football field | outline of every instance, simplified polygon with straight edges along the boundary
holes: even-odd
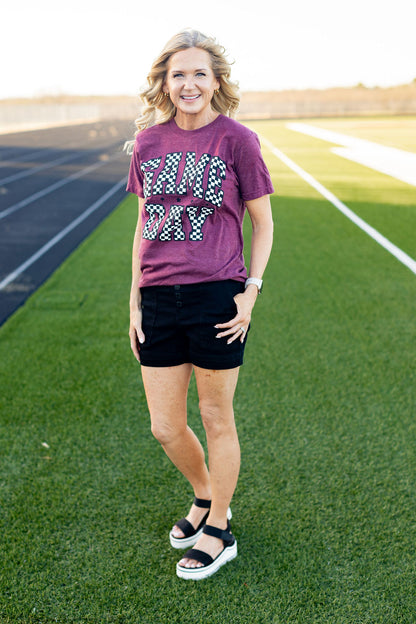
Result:
[[[174,575],[179,553],[169,547],[168,534],[173,522],[185,514],[193,495],[152,436],[138,367],[128,347],[128,305],[132,242],[137,215],[137,198],[129,195],[0,329],[1,413],[1,444],[0,477],[2,556],[0,575],[0,624],[186,624],[411,624],[415,623],[416,459],[416,312],[416,186],[380,170],[380,146],[397,150],[403,163],[416,154],[416,118],[396,118],[295,120],[320,131],[290,128],[287,121],[255,121],[248,123],[260,136],[276,192],[272,199],[276,241],[256,306],[234,406],[242,451],[242,470],[232,505],[234,530],[240,555],[210,579],[196,583],[182,581]],[[371,167],[356,160],[348,137],[371,143]],[[202,436],[194,383],[189,394],[189,424]],[[343,136],[344,143],[329,141],[322,129]],[[248,249],[250,226],[246,221],[246,240]]]

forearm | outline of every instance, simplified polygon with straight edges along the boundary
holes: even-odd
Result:
[[[132,272],[132,278],[130,296],[130,310],[140,308],[141,298],[139,286],[139,282],[141,274],[138,255],[138,246],[133,244]]]
[[[251,244],[251,251],[249,269],[249,277],[254,277],[262,279],[265,270],[270,256],[273,242],[273,223],[269,224],[263,224],[253,227],[253,230]]]
[[[273,221],[270,203],[270,199],[267,195],[263,197],[246,203],[252,224],[252,228],[251,251],[249,269],[249,277],[262,279],[267,264],[269,259],[273,243]]]
[[[130,310],[132,311],[140,308],[141,302],[141,298],[139,286],[140,276],[141,278],[140,260],[139,256],[141,239],[141,203],[143,200],[139,199],[139,215],[135,233],[133,242],[132,257],[132,276],[130,296]]]
[[[267,264],[271,251],[273,240],[273,223],[269,196],[264,196],[260,198],[246,202],[247,208],[251,219],[253,231],[252,232],[251,251],[249,273],[249,277],[261,279]],[[217,335],[216,338],[229,337],[228,342],[238,339],[242,342],[244,341],[246,332],[251,320],[251,314],[259,291],[255,284],[249,284],[244,292],[237,294],[234,298],[237,308],[237,312],[236,316],[226,323],[220,323],[214,326],[221,330]]]

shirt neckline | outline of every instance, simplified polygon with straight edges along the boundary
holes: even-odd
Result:
[[[198,133],[204,131],[208,129],[218,122],[223,116],[222,114],[219,114],[213,121],[197,129],[187,130],[180,128],[176,122],[175,118],[172,118],[169,122],[170,127],[175,133],[188,136],[194,133]]]

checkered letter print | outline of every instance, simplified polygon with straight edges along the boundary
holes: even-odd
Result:
[[[140,168],[144,175],[144,197],[147,198],[151,196],[152,192],[152,184],[154,172],[160,164],[161,160],[161,156],[157,158],[153,158],[141,164]]]
[[[226,164],[222,159],[217,156],[212,158],[210,165],[208,179],[208,185],[204,199],[208,202],[218,207],[221,207],[224,195],[224,191],[219,189],[216,193],[216,187],[221,188],[222,184],[222,180],[226,180]]]
[[[184,210],[184,207],[180,205],[172,205],[161,232],[159,236],[159,241],[168,241],[172,240],[172,233],[173,235],[173,241],[181,241],[185,240],[186,236],[184,232],[182,226],[182,214]]]
[[[194,197],[203,198],[204,194],[203,181],[205,170],[211,158],[210,154],[203,153],[196,165],[196,152],[187,152],[186,155],[185,165],[181,180],[177,188],[177,195],[186,195],[188,188],[194,187],[192,191]]]
[[[190,221],[192,228],[192,230],[189,236],[189,240],[194,241],[203,241],[203,235],[202,228],[209,214],[211,214],[214,212],[214,208],[205,207],[201,207],[199,215],[197,215],[197,210],[198,210],[196,206],[187,206],[186,211]]]
[[[145,225],[143,229],[143,238],[149,240],[156,240],[159,226],[163,219],[165,215],[165,209],[163,205],[157,204],[146,204],[145,207],[146,211],[149,213],[149,218]]]
[[[182,152],[178,152],[174,153],[167,153],[165,163],[163,168],[158,175],[157,179],[153,187],[153,195],[157,195],[165,193],[168,194],[175,194],[176,190],[176,182],[179,164],[182,157]],[[165,189],[163,188],[166,183]]]

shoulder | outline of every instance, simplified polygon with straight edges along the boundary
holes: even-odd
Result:
[[[249,152],[258,153],[260,149],[260,142],[256,133],[246,126],[234,119],[222,115],[221,125],[224,142],[232,152],[235,158],[239,159]]]
[[[224,115],[221,115],[221,123],[224,129],[232,135],[243,140],[251,139],[257,137],[256,133],[238,121]]]
[[[261,151],[259,138],[256,133],[246,126],[234,119],[223,116],[221,120],[221,147],[225,156],[225,160],[229,160],[233,162],[235,167],[239,170],[244,164],[248,157],[253,161],[257,159]]]
[[[153,125],[142,130],[136,135],[135,140],[135,148],[138,149],[142,146],[153,142],[154,141],[159,139],[165,135],[167,126],[168,126],[169,122],[165,122],[167,123]]]

